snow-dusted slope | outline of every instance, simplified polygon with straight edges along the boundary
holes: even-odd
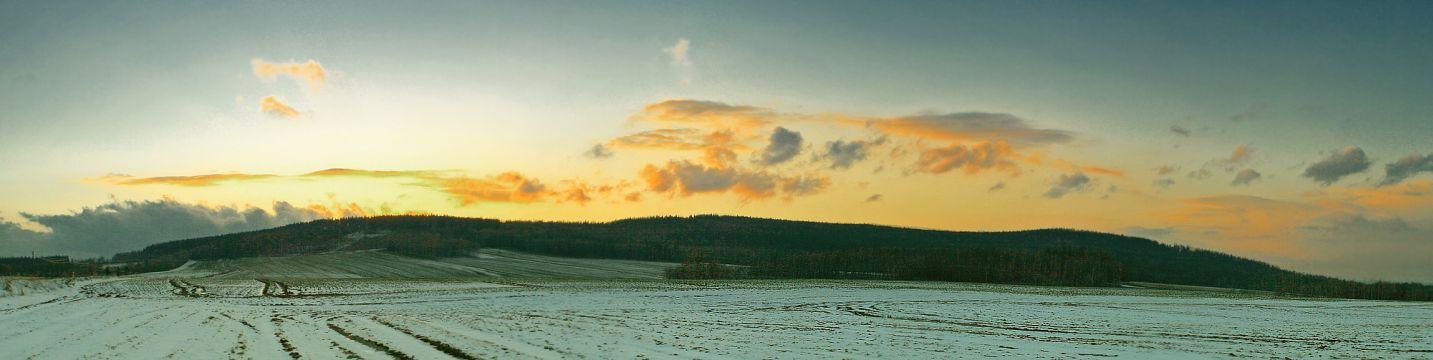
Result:
[[[360,251],[323,254],[280,257],[250,258],[229,260],[201,261],[185,271],[191,273],[202,273],[206,277],[234,279],[276,278],[398,278],[419,279],[472,277],[490,275],[478,269],[444,262],[401,256],[379,251]]]
[[[281,257],[253,258],[196,262],[168,272],[177,276],[234,279],[284,278],[295,279],[368,278],[375,279],[439,279],[487,277],[592,279],[598,278],[627,279],[660,279],[664,269],[678,265],[670,263],[622,260],[566,258],[535,255],[495,249],[484,249],[472,257],[431,260],[401,256],[379,251],[364,251]]]
[[[53,279],[22,277],[0,277],[0,297],[21,296],[40,294],[68,287],[73,284],[73,279]]]
[[[495,249],[482,249],[475,257],[443,259],[442,261],[474,268],[482,269],[486,272],[499,276],[517,278],[614,279],[659,279],[663,277],[663,270],[679,265],[672,263],[625,260],[569,258],[546,256]]]

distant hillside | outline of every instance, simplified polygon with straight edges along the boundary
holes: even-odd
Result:
[[[661,279],[664,270],[679,265],[675,263],[625,260],[555,257],[488,248],[479,250],[474,256],[434,259],[423,259],[396,255],[385,251],[344,251],[311,255],[276,257],[229,259],[196,262],[181,269],[189,276],[219,279],[446,279],[481,277],[511,279]]]
[[[387,216],[315,221],[265,230],[169,242],[114,256],[116,262],[180,263],[184,261],[242,258],[382,248],[400,254],[429,258],[461,256],[481,247],[569,257],[681,262],[686,263],[668,274],[675,277],[840,278],[914,279],[1049,285],[1106,286],[1128,281],[1249,289],[1309,295],[1353,298],[1430,300],[1433,286],[1404,283],[1368,284],[1292,272],[1268,264],[1216,252],[1162,244],[1147,239],[1084,231],[1057,229],[1004,232],[963,232],[924,230],[871,225],[822,223],[725,216],[666,217],[629,219],[605,223],[507,221],[439,216]],[[745,265],[739,271],[713,270],[730,269],[713,264]]]

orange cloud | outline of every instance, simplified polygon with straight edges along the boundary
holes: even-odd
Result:
[[[915,138],[916,143],[892,146],[892,157],[900,157],[906,146],[919,146],[920,140],[937,140],[949,143],[948,147],[925,150],[915,166],[917,172],[944,173],[956,168],[963,168],[968,173],[975,173],[989,169],[1018,172],[1015,160],[1038,164],[1043,162],[1043,153],[1038,151],[1038,147],[1074,141],[1074,133],[1061,130],[1036,128],[1020,117],[1003,113],[965,112],[881,118],[829,113],[819,115],[777,112],[767,108],[691,99],[674,99],[650,104],[632,118],[636,120],[690,124],[717,130],[699,140],[700,131],[693,129],[659,129],[625,136],[609,142],[612,147],[632,147],[683,150],[704,150],[702,161],[706,166],[718,168],[728,166],[734,155],[751,134],[749,130],[782,122],[802,121],[862,127],[882,134],[874,144],[883,143],[886,136]],[[826,151],[817,155],[822,160],[830,161],[833,168],[843,169],[867,157],[868,152],[864,143],[849,143],[839,140],[827,143]],[[1123,170],[1097,166],[1073,167],[1069,170],[1112,176],[1124,176]],[[711,136],[727,134],[731,138],[716,142]],[[1016,153],[1031,150],[1029,157]]]
[[[307,177],[336,177],[340,176],[347,177],[371,177],[378,178],[401,177],[431,177],[436,176],[437,172],[433,171],[399,171],[377,170],[351,169],[345,168],[331,168],[301,175]]]
[[[662,168],[649,164],[639,171],[639,177],[647,186],[650,191],[661,193],[669,192],[677,188],[678,180],[674,167],[680,166],[673,162]],[[685,191],[681,191],[688,196],[692,192]]]
[[[738,178],[731,188],[732,192],[740,199],[745,200],[754,200],[770,198],[775,195],[776,186],[773,178],[764,174],[753,174],[747,173]]]
[[[483,202],[500,202],[527,203],[541,201],[552,194],[538,179],[531,178],[516,172],[507,172],[485,178],[454,177],[440,179],[440,186],[443,191],[455,197],[464,205]]]
[[[316,60],[309,60],[305,63],[289,62],[282,63],[270,62],[256,58],[250,61],[255,75],[266,80],[272,80],[280,75],[286,76],[306,83],[314,90],[322,89],[326,81],[326,71]]]
[[[1120,177],[1124,177],[1124,171],[1118,169],[1105,167],[1095,166],[1084,166],[1079,169],[1085,172],[1087,172]]]
[[[628,135],[610,141],[608,146],[620,148],[639,148],[677,150],[681,151],[696,150],[703,150],[702,162],[712,167],[723,168],[736,161],[737,157],[736,150],[747,148],[737,141],[733,132],[726,130],[714,131],[704,134],[698,129],[656,129]]]
[[[814,174],[794,177],[784,177],[764,171],[756,171],[739,168],[730,163],[723,167],[695,163],[685,160],[674,160],[662,165],[649,164],[639,171],[638,175],[649,192],[688,196],[699,194],[711,194],[732,193],[738,198],[745,201],[771,198],[780,192],[787,198],[817,194],[831,186],[831,180],[827,177]],[[633,193],[627,195],[627,200],[632,201],[640,200],[640,194]]]
[[[669,193],[687,196],[704,193],[723,193],[731,191],[744,200],[762,199],[774,195],[776,186],[776,178],[765,172],[750,172],[731,167],[726,168],[710,167],[683,160],[679,161],[671,161],[660,167],[650,164],[639,171],[639,176],[645,183],[650,191],[658,193]]]
[[[131,175],[123,174],[108,174],[97,177],[84,179],[87,181],[123,185],[165,184],[187,186],[207,186],[214,185],[220,182],[230,182],[282,178],[311,177],[334,177],[341,176],[364,177],[410,177],[428,179],[438,178],[438,171],[391,171],[332,168],[295,176],[286,176],[267,174],[247,174],[239,173],[188,175],[184,176],[168,176],[137,178]]]
[[[1190,244],[1272,261],[1304,271],[1358,273],[1369,279],[1385,279],[1389,276],[1426,279],[1429,273],[1425,254],[1432,248],[1426,240],[1426,224],[1433,206],[1426,191],[1433,190],[1433,181],[1391,191],[1376,189],[1350,189],[1322,191],[1307,195],[1308,201],[1288,201],[1241,195],[1215,195],[1183,200],[1181,207],[1167,217],[1172,236]],[[1372,270],[1375,263],[1384,270]]]
[[[1246,144],[1237,147],[1231,155],[1229,159],[1230,162],[1240,163],[1244,162],[1248,160],[1253,156],[1254,150]]]
[[[83,179],[85,182],[115,184],[135,178],[133,176],[128,174],[114,173],[110,173],[100,176],[87,178]]]
[[[1254,156],[1256,149],[1247,144],[1238,146],[1228,158],[1218,158],[1208,161],[1198,172],[1200,177],[1205,177],[1211,168],[1219,168],[1226,172],[1232,172],[1248,163]]]
[[[1120,169],[1109,167],[1090,165],[1081,166],[1062,159],[1054,159],[1050,161],[1050,165],[1066,171],[1075,172],[1084,172],[1112,176],[1123,177],[1126,173]],[[1159,170],[1165,173],[1174,171],[1171,169],[1166,169],[1162,166]],[[1037,164],[1038,162],[1033,162]]]
[[[973,174],[988,170],[1018,172],[1016,165],[1008,159],[1015,154],[1009,144],[1002,141],[987,141],[968,146],[960,144],[952,144],[946,147],[931,149],[922,152],[916,164],[916,171],[938,174],[944,173],[955,169],[963,169],[966,174]]]
[[[649,104],[631,118],[635,120],[682,123],[717,129],[735,130],[744,134],[749,130],[779,122],[812,121],[869,128],[889,135],[944,141],[1002,141],[1018,148],[1067,143],[1074,140],[1074,133],[1068,131],[1033,127],[1024,119],[1011,114],[979,112],[962,112],[938,114],[925,114],[885,118],[858,116],[836,113],[810,114],[782,113],[766,108],[703,100],[675,99]]]
[[[157,184],[183,186],[209,186],[214,185],[220,182],[264,179],[277,177],[276,175],[262,174],[251,174],[232,173],[228,174],[211,174],[188,176],[168,176],[141,178],[133,178],[126,175],[108,175],[102,179],[119,185],[148,185]]]
[[[656,129],[623,136],[610,141],[609,146],[617,148],[648,148],[678,150],[695,150],[704,148],[708,145],[698,129],[685,128],[681,129]]]
[[[1371,188],[1351,188],[1332,190],[1335,200],[1351,203],[1363,207],[1378,209],[1400,209],[1433,208],[1433,180],[1424,180],[1420,179],[1406,182],[1396,185]]]
[[[600,197],[615,197],[638,184],[627,180],[602,184],[593,184],[577,179],[563,181],[558,189],[550,188],[539,180],[517,172],[506,172],[482,178],[459,176],[449,176],[440,171],[419,170],[415,171],[397,171],[330,168],[300,175],[284,176],[264,174],[211,174],[188,176],[172,176],[140,178],[122,174],[110,174],[84,180],[121,185],[165,184],[183,186],[209,186],[221,183],[265,179],[287,179],[310,180],[314,178],[349,177],[362,178],[409,178],[417,180],[406,185],[435,189],[456,198],[464,205],[482,202],[528,203],[555,200],[560,203],[571,202],[585,204]],[[345,216],[355,216],[363,209],[335,202],[324,213]],[[322,210],[310,204],[309,209]],[[362,211],[363,217],[373,212]]]
[[[623,197],[624,200],[628,202],[640,202],[642,193],[640,192],[630,192]]]
[[[608,196],[633,186],[634,184],[628,181],[620,181],[614,184],[603,184],[595,185],[579,179],[563,180],[563,188],[552,192],[558,202],[561,203],[571,202],[583,205],[595,200],[595,196]],[[640,193],[636,196],[640,197]]]
[[[289,106],[274,96],[266,96],[261,99],[261,111],[273,115],[288,118],[296,118],[300,116],[300,113],[295,109]]]
[[[317,204],[310,204],[307,209],[321,216],[333,219],[359,217],[368,217],[377,215],[363,208],[355,203],[350,203],[344,204],[336,202],[328,206]]]
[[[718,129],[750,129],[760,127],[771,123],[783,116],[769,109],[751,106],[735,105],[711,101],[683,99],[673,99],[647,105],[642,111],[631,118],[638,120],[683,123]]]
[[[1026,120],[1009,114],[976,112],[921,115],[869,120],[868,126],[891,135],[936,140],[959,141],[973,140],[990,141],[1001,141],[1017,146],[1034,146],[1063,143],[1073,141],[1073,133],[1060,130],[1034,128],[1028,125]]]
[[[779,179],[780,189],[788,195],[795,196],[809,195],[818,193],[830,187],[832,182],[829,177],[814,175],[808,176],[799,176]]]
[[[130,179],[118,182],[121,185],[138,185],[161,184],[185,186],[210,186],[220,182],[231,181],[238,181],[271,178],[276,177],[275,175],[261,174],[236,174],[212,174],[188,176],[168,176]]]
[[[1304,251],[1293,239],[1293,232],[1313,219],[1333,213],[1332,209],[1303,203],[1277,200],[1245,195],[1214,195],[1183,200],[1183,208],[1167,218],[1170,223],[1182,229],[1190,229],[1208,234],[1211,241],[1221,248],[1286,256],[1301,256]]]
[[[589,188],[584,186],[574,186],[559,192],[559,202],[574,202],[585,206],[588,202],[592,201],[592,197],[589,194]]]
[[[737,154],[729,148],[721,146],[710,146],[705,149],[702,159],[703,163],[710,167],[717,168],[727,168],[737,160]]]

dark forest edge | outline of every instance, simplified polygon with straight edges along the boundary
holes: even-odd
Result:
[[[1365,283],[1285,270],[1269,264],[1216,252],[1119,235],[1067,229],[1050,229],[1003,232],[968,232],[925,230],[874,225],[826,223],[709,215],[698,216],[637,218],[602,223],[586,222],[505,221],[444,216],[389,216],[313,221],[264,230],[166,242],[105,259],[60,263],[31,258],[0,259],[0,274],[35,276],[114,275],[172,269],[188,261],[308,254],[336,251],[381,249],[407,256],[426,258],[466,256],[481,247],[567,257],[682,262],[666,272],[669,278],[694,279],[787,278],[923,280],[1063,286],[1114,286],[1128,281],[1254,290],[1305,296],[1392,300],[1433,300],[1433,286],[1414,283]]]

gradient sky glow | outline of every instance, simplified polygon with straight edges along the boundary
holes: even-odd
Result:
[[[55,232],[33,219],[121,201],[166,201],[206,208],[273,208],[280,201],[327,216],[415,212],[510,219],[603,220],[639,216],[713,213],[968,230],[1068,227],[1123,233],[1228,252],[1303,271],[1351,278],[1433,282],[1433,110],[1433,2],[945,2],[792,2],[719,2],[285,3],[0,3],[0,218],[28,231]],[[27,254],[37,245],[0,239],[0,255]],[[777,127],[799,134],[801,142],[772,147]]]

